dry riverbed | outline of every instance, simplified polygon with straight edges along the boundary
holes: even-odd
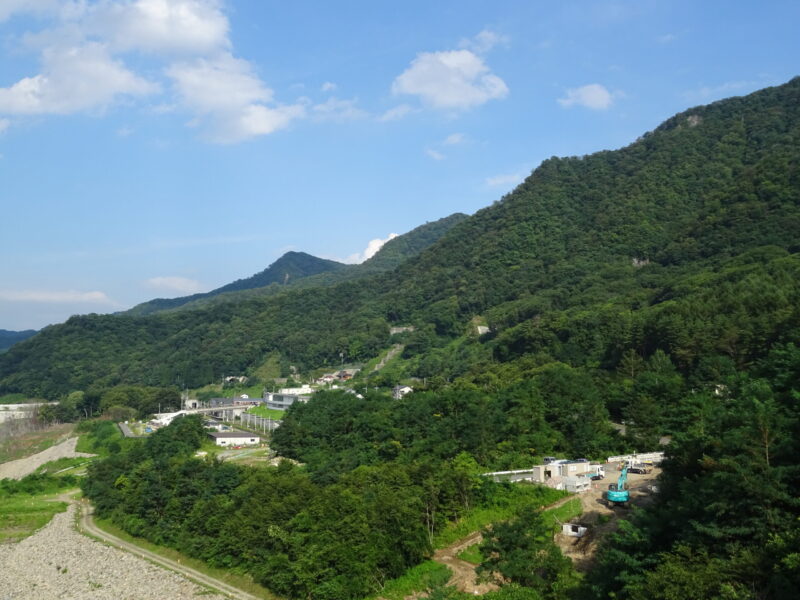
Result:
[[[66,512],[57,514],[49,524],[33,535],[17,543],[0,546],[0,600],[85,600],[160,600],[164,599],[181,600],[204,598],[211,600],[222,600],[223,596],[214,594],[175,573],[161,568],[133,555],[105,545],[80,534],[74,530],[75,508],[73,503]]]

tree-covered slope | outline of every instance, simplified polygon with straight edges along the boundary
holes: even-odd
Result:
[[[0,352],[3,352],[15,344],[31,337],[38,332],[34,330],[15,331],[0,329]]]
[[[121,382],[203,384],[222,374],[255,367],[273,350],[304,368],[337,362],[341,351],[351,360],[367,359],[389,343],[388,326],[394,323],[415,323],[418,329],[406,342],[407,375],[463,379],[486,387],[515,377],[553,359],[583,368],[619,369],[625,360],[647,360],[660,349],[685,376],[711,369],[710,364],[723,358],[744,369],[776,343],[795,341],[800,321],[800,262],[797,238],[800,222],[800,78],[782,86],[684,111],[624,149],[580,157],[548,159],[510,195],[452,227],[441,239],[394,270],[351,281],[142,318],[84,316],[50,328],[0,358],[1,389],[53,396],[99,381],[106,385]],[[475,318],[483,319],[493,331],[480,338],[469,334]]]

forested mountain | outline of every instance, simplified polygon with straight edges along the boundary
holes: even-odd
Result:
[[[0,352],[3,352],[18,342],[22,341],[31,337],[38,331],[34,330],[14,331],[0,329]]]
[[[684,111],[622,150],[545,161],[522,185],[498,202],[457,224],[439,241],[390,272],[329,286],[145,317],[92,315],[75,317],[15,347],[0,359],[1,388],[52,397],[93,384],[137,383],[202,385],[222,374],[256,368],[269,352],[277,352],[303,368],[336,362],[341,351],[351,360],[367,359],[389,345],[388,325],[412,323],[418,326],[406,345],[407,375],[462,379],[485,385],[517,378],[553,359],[580,367],[612,370],[634,355],[645,360],[660,349],[685,376],[720,358],[745,368],[776,343],[797,340],[800,262],[797,238],[800,225],[798,158],[800,78],[786,85]],[[468,334],[474,318],[484,319],[493,331],[480,339]]]
[[[139,316],[176,308],[196,308],[219,302],[241,301],[254,297],[271,295],[299,287],[327,286],[390,270],[409,258],[415,256],[442,237],[447,231],[468,217],[460,212],[420,226],[387,242],[374,256],[359,264],[345,264],[315,257],[306,253],[289,251],[263,271],[246,279],[241,279],[206,293],[171,299],[155,299],[139,305],[124,313]]]
[[[172,299],[155,299],[138,305],[129,310],[126,314],[137,315],[145,315],[159,311],[177,308],[193,302],[218,296],[226,293],[246,290],[263,287],[273,284],[286,285],[298,279],[321,273],[346,268],[344,264],[334,261],[318,258],[303,252],[289,251],[264,270],[247,278],[237,280],[206,293],[200,293]]]

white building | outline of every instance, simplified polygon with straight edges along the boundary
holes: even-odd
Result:
[[[221,431],[219,432],[209,432],[209,436],[214,440],[217,446],[226,446],[258,445],[260,442],[260,436],[248,432],[238,431]]]
[[[409,393],[414,391],[412,387],[405,385],[396,385],[392,390],[392,395],[393,399],[400,399]]]

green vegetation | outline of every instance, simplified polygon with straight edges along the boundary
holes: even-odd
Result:
[[[60,425],[54,425],[28,433],[10,436],[0,441],[0,463],[26,457],[42,451],[65,440],[71,436],[74,428],[73,424],[64,424]]]
[[[568,522],[582,514],[582,506],[580,498],[573,498],[561,506],[548,510],[542,512],[542,518],[544,523],[549,526],[554,532],[560,530],[560,523],[564,523]]]
[[[557,600],[569,598],[578,584],[578,580],[569,560],[564,557],[552,539],[552,529],[538,510],[531,506],[527,506],[520,509],[512,520],[494,523],[483,531],[483,540],[479,547],[480,552],[485,558],[475,572],[499,583],[510,582],[535,591],[543,598]]]
[[[113,421],[97,419],[98,420],[85,421],[81,422],[75,430],[81,435],[76,446],[76,451],[95,454],[102,456],[107,456],[118,452],[126,445],[131,445],[136,440],[126,440],[123,436],[117,424]]]
[[[376,600],[380,598],[387,600],[403,600],[408,596],[417,592],[423,592],[430,589],[440,588],[448,582],[452,574],[449,568],[442,564],[431,561],[425,561],[407,571],[400,577],[387,581],[378,594],[370,596],[368,600]]]
[[[5,351],[15,344],[31,337],[37,333],[37,330],[12,331],[0,329],[0,353]]]
[[[484,556],[480,550],[478,542],[468,547],[458,554],[458,558],[474,564],[478,565],[484,560]]]
[[[77,475],[81,471],[80,467],[86,466],[93,459],[86,457],[77,457],[73,458],[61,458],[42,465],[34,472],[38,474],[51,474],[57,477],[62,477],[67,474],[72,475]],[[75,485],[75,481],[71,484]]]
[[[67,507],[67,503],[51,501],[37,496],[21,495],[7,495],[0,491],[0,514],[4,517],[0,521],[0,543],[16,542],[29,536],[49,522],[55,514],[65,511]]]
[[[20,480],[6,479],[0,480],[0,539],[0,543],[15,542],[30,535],[49,522],[53,515],[65,511],[68,505],[64,502],[54,501],[52,497],[59,492],[77,487],[77,479],[69,475],[58,477],[40,473],[26,476]]]
[[[493,523],[507,520],[519,511],[521,506],[535,505],[541,507],[546,506],[568,494],[568,493],[540,486],[518,485],[505,490],[490,506],[473,508],[459,520],[448,524],[441,532],[434,537],[434,548],[442,548],[472,533],[488,526]]]
[[[20,393],[11,393],[0,396],[0,404],[17,404],[43,401],[41,400],[33,400],[29,398],[24,394]]]
[[[285,413],[286,412],[282,410],[270,409],[265,406],[257,406],[248,410],[247,412],[263,417],[278,420],[282,419]]]

